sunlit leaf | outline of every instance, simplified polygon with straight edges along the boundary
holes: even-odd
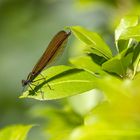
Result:
[[[108,74],[100,68],[102,67],[98,65],[92,60],[93,59],[89,56],[80,56],[82,57],[78,57],[70,59],[70,62],[75,66],[78,68],[84,69],[86,71],[95,75],[101,75],[99,76],[103,75],[101,76],[106,75]]]
[[[108,60],[104,57],[103,56],[102,54],[97,51],[99,50],[96,50],[90,46],[86,46],[86,49],[84,50],[85,52],[85,54],[87,54],[92,57],[93,60],[96,64],[101,65],[103,64],[101,63],[103,63]]]
[[[9,126],[4,128],[0,130],[0,140],[26,140],[27,134],[29,131],[33,126],[31,125],[12,125],[14,126]]]
[[[137,25],[138,23],[138,19],[139,21],[138,16],[125,16],[125,17],[121,19],[120,23],[116,29],[115,32],[115,40],[116,46],[119,52],[120,52],[127,48],[131,41],[132,40],[126,40],[128,39],[125,40],[121,40],[121,37],[120,37],[125,31],[126,30],[130,27],[133,27]],[[129,39],[131,38],[127,38]]]
[[[40,80],[33,84],[37,85],[36,86],[34,90],[35,91],[31,91],[30,87],[29,89],[28,87],[28,91],[24,92],[21,98],[25,97],[37,99],[42,100],[46,100],[57,99],[67,97],[74,95],[79,94],[92,89],[96,86],[95,82],[97,78],[96,76],[85,71],[81,69],[73,68],[69,66],[56,66],[49,68],[42,72],[42,75],[47,79],[45,80]],[[34,80],[36,80],[42,78],[40,75]]]
[[[94,108],[91,112],[87,114],[84,120],[84,124],[74,129],[70,136],[70,140],[90,140],[92,137],[92,139],[105,140],[111,139],[115,137],[115,140],[120,140],[124,139],[131,140],[138,140],[140,137],[140,131],[139,126],[136,122],[140,121],[138,120],[136,116],[140,114],[138,112],[137,110],[137,114],[134,115],[134,111],[136,106],[132,104],[131,100],[125,100],[125,97],[124,100],[119,101],[114,104],[113,102],[113,104],[109,102],[105,102],[99,105],[98,107]]]
[[[69,139],[70,140],[91,140],[92,137],[92,139],[105,140],[111,140],[109,139],[118,140],[126,139],[129,140],[138,140],[140,137],[140,131],[139,129],[135,130],[136,129],[132,130],[124,130],[123,128],[121,129],[113,129],[113,125],[112,128],[108,123],[104,123],[104,128],[102,123],[102,129],[100,125],[96,125],[82,126],[74,130]]]
[[[102,64],[102,68],[106,71],[111,72],[109,73],[114,73],[122,77],[128,76],[126,74],[128,66],[130,65],[132,60],[133,54],[133,48],[131,47],[132,48],[127,48],[119,54],[114,57],[111,59]]]
[[[47,137],[49,137],[49,140],[58,140],[67,139],[67,138],[73,129],[78,126],[82,124],[83,122],[83,118],[79,115],[74,112],[71,108],[66,105],[64,108],[58,107],[52,107],[48,105],[43,107],[42,106],[34,108],[35,109],[31,110],[31,115],[35,116],[35,118],[37,117],[42,118],[47,121],[44,122],[43,126],[44,126],[43,130],[43,134]]]
[[[134,77],[137,71],[140,59],[140,43],[137,43],[139,44],[135,47],[132,60],[133,71],[132,78]]]
[[[98,34],[94,32],[88,30],[82,27],[78,26],[71,26],[73,27],[69,27],[76,37],[86,44],[87,46],[92,48],[92,49],[96,51],[94,52],[100,56],[104,57],[105,59],[109,59],[113,56],[112,55],[110,48],[108,46]]]
[[[132,95],[128,88],[129,84],[127,84],[127,82],[120,79],[113,76],[107,76],[101,79],[98,79],[96,83],[97,85],[97,89],[101,89],[99,90],[103,91],[104,94],[110,102],[118,102],[118,100],[122,100],[129,97],[129,96],[131,97]]]
[[[140,41],[140,25],[136,25],[138,26],[130,27],[124,30],[122,34],[120,35],[120,39],[125,40],[131,39],[131,38],[136,40],[139,41]]]
[[[139,87],[140,79],[140,73],[137,73],[134,77],[134,78],[132,82],[131,86],[129,86],[131,91],[133,94],[134,95],[138,95],[135,97],[139,96],[139,98],[136,99],[140,99],[139,91],[140,91],[140,85]]]
[[[50,140],[58,140],[67,139],[68,136],[71,132],[76,126],[81,125],[82,121],[83,121],[81,117],[77,115],[73,112],[69,110],[66,111],[60,110],[61,111],[57,110],[53,110],[53,109],[46,115],[48,115],[49,123],[46,129],[46,132],[49,133],[50,137]]]
[[[138,19],[139,21],[138,16],[125,16],[125,17],[121,19],[120,23],[116,29],[115,32],[115,40],[118,41],[120,37],[120,36],[124,31],[126,28],[132,27],[137,25],[138,23]]]
[[[87,114],[94,108],[96,108],[94,107],[98,105],[98,103],[100,103],[103,99],[104,101],[104,97],[101,91],[99,90],[94,89],[89,91],[88,91],[82,94],[81,94],[74,96],[70,97],[68,100],[74,111],[79,114],[83,116]]]

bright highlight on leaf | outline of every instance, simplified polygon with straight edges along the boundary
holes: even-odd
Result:
[[[103,57],[108,60],[108,59],[112,58],[112,53],[109,47],[97,33],[90,31],[82,27],[78,26],[71,26],[73,27],[69,27],[75,36],[87,45],[87,47],[90,47],[93,51],[93,53],[98,54],[98,55]]]
[[[0,130],[0,140],[26,140],[27,135],[29,131],[33,126],[34,125],[12,125],[14,126],[9,126],[4,128]]]
[[[122,18],[119,25],[118,26],[115,31],[115,40],[118,41],[122,33],[128,28],[136,26],[138,24],[139,18],[138,16],[127,16],[123,18]]]
[[[96,76],[89,73],[81,69],[73,68],[69,66],[56,66],[49,68],[44,71],[43,71],[42,75],[46,78],[45,82],[44,79],[36,82],[35,84],[37,85],[34,90],[36,92],[31,91],[30,87],[28,90],[29,91],[24,92],[21,98],[29,97],[27,98],[33,98],[37,99],[42,100],[42,98],[41,93],[42,91],[44,95],[44,99],[43,100],[49,100],[62,98],[67,97],[74,95],[79,94],[92,89],[96,86],[95,81],[97,78]],[[39,76],[34,80],[40,79],[40,76]],[[47,84],[52,88],[50,90]],[[40,92],[40,88],[41,90]]]
[[[97,76],[98,77],[107,75],[107,73],[103,70],[102,70],[101,66],[100,66],[93,62],[92,58],[89,56],[80,56],[82,57],[78,57],[76,58],[70,59],[70,61],[74,66],[78,68],[83,69],[88,72],[92,74]]]
[[[127,69],[130,65],[132,60],[133,54],[133,48],[126,48],[126,49],[116,56],[109,60],[104,63],[103,62],[102,68],[106,71],[110,72],[115,73],[122,77],[126,77],[125,76],[127,72]]]
[[[136,40],[139,41],[140,41],[140,25],[137,26],[131,27],[130,27],[125,30],[124,31],[120,36],[120,39],[125,40],[127,40],[131,38]]]
[[[130,28],[136,28],[136,25],[137,27],[139,21],[139,17],[137,16],[127,16],[123,18],[122,18],[119,25],[118,26],[115,31],[115,41],[116,47],[118,51],[119,52],[120,52],[127,48],[127,46],[128,48],[130,43],[131,45],[132,40],[131,38],[135,38],[134,37],[134,36],[132,37],[132,33],[135,31],[128,31],[132,29]],[[130,38],[131,40],[129,40]]]

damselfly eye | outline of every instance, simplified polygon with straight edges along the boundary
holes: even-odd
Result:
[[[22,86],[26,86],[28,83],[26,80],[22,80]]]

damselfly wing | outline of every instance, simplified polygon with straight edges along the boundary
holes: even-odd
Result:
[[[61,31],[57,33],[53,38],[49,44],[43,55],[41,57],[32,70],[29,74],[26,80],[22,80],[22,86],[25,87],[27,85],[31,86],[30,85],[34,80],[42,71],[42,70],[52,62],[53,62],[53,61],[57,56],[57,55],[64,47],[67,41],[69,36],[70,36],[71,32],[70,32]]]

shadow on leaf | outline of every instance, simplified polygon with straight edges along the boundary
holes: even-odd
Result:
[[[43,81],[43,82],[38,85],[37,84],[33,90],[29,90],[29,95],[36,95],[37,92],[42,92],[40,91],[39,91],[43,86],[47,84],[48,88],[49,86],[49,84],[48,83],[56,79],[58,79],[64,77],[68,77],[66,76],[71,75],[82,72],[85,70],[74,68],[69,70],[68,70],[58,74],[54,76],[49,78],[49,79]],[[50,88],[50,90],[54,90],[52,89]]]

